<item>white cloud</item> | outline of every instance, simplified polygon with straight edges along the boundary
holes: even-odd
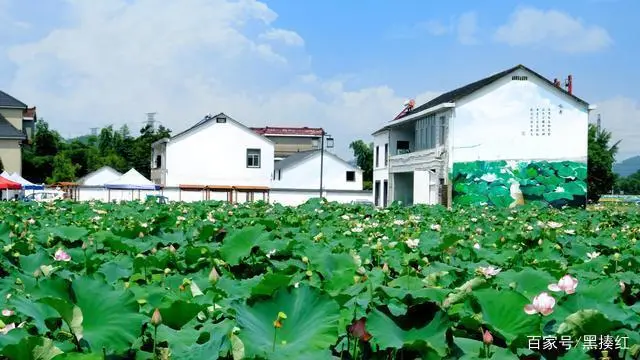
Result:
[[[547,48],[562,52],[571,53],[594,52],[608,47],[613,42],[607,30],[596,25],[587,25],[581,19],[572,17],[565,13],[555,10],[545,11],[530,7],[524,7],[516,10],[511,16],[508,23],[498,28],[494,36],[495,40],[513,46],[533,46],[541,48]]]
[[[435,36],[439,36],[444,35],[451,31],[451,27],[442,23],[442,22],[435,20],[430,20],[416,24],[416,28],[419,30],[424,30],[429,34]]]
[[[297,46],[304,46],[304,40],[300,35],[293,31],[281,29],[270,29],[265,33],[261,34],[259,38],[264,39],[277,41],[281,41],[288,45]]]
[[[249,126],[322,126],[336,138],[336,150],[342,156],[351,156],[347,146],[354,139],[371,140],[370,134],[401,111],[404,99],[387,86],[375,86],[352,90],[344,79],[321,78],[313,73],[303,47],[286,47],[277,51],[264,41],[266,37],[283,39],[294,34],[273,25],[277,15],[263,3],[251,0],[234,1],[212,0],[157,1],[99,0],[89,2],[72,0],[68,2],[69,12],[65,17],[74,20],[63,28],[55,29],[36,41],[11,47],[7,54],[17,68],[8,91],[25,102],[38,107],[39,114],[64,136],[74,136],[88,133],[91,127],[112,124],[119,126],[126,123],[134,129],[142,126],[146,112],[157,112],[157,119],[176,133],[194,124],[206,113],[224,112]]]
[[[458,20],[457,27],[458,40],[461,44],[470,45],[479,43],[476,36],[478,29],[478,25],[477,14],[474,12],[468,12],[461,15]]]
[[[591,113],[591,122],[596,123],[598,114],[601,114],[601,127],[612,133],[612,143],[621,140],[617,160],[621,161],[627,158],[640,155],[640,143],[636,139],[640,138],[640,100],[620,96],[596,103],[598,109]]]

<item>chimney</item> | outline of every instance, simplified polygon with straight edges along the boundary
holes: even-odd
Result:
[[[556,78],[554,78],[553,84],[555,85],[553,86],[560,87],[561,85],[560,81]]]
[[[565,85],[569,94],[572,94],[573,87],[572,80],[573,80],[572,75],[568,75]]]

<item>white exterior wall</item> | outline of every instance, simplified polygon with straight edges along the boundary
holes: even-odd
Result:
[[[319,153],[311,156],[304,161],[291,167],[280,170],[280,179],[276,176],[271,187],[275,189],[279,188],[290,189],[319,189],[320,182],[321,157]],[[363,186],[362,177],[362,170],[352,166],[345,162],[338,159],[325,151],[323,163],[323,189],[336,190],[362,190]],[[347,181],[347,171],[355,171],[355,181]]]
[[[383,194],[384,182],[388,181],[388,196],[387,201],[391,203],[392,199],[391,185],[389,182],[389,166],[388,168],[389,161],[387,161],[387,165],[385,165],[385,144],[388,144],[388,152],[386,155],[388,160],[392,152],[392,145],[390,141],[390,131],[383,131],[374,135],[374,143],[373,154],[374,154],[372,194],[373,201],[375,202],[376,183],[379,183],[380,194],[379,197],[379,206],[384,206],[383,201]],[[379,157],[378,166],[376,166],[376,146],[379,150]]]
[[[452,136],[450,146],[453,156],[449,157],[450,166],[455,162],[464,162],[480,160],[563,160],[586,161],[588,137],[588,109],[564,94],[526,71],[519,70],[470,96],[456,103],[455,117],[449,130]],[[530,112],[531,108],[551,108],[551,136],[530,136]],[[511,80],[513,75],[529,77],[527,81]]]
[[[216,123],[215,119],[188,133],[183,135],[176,139],[171,139],[167,145],[166,156],[166,186],[177,186],[181,184],[259,186],[270,187],[274,166],[274,145],[269,140],[254,133],[247,128],[228,119],[226,123]],[[247,168],[247,149],[261,149],[260,168]]]
[[[129,190],[111,189],[110,192],[106,189],[94,186],[81,186],[78,187],[79,197],[78,201],[98,201],[107,202],[109,198],[112,201],[120,201],[143,200],[149,195],[162,195],[167,197],[171,201],[194,202],[203,201],[207,199],[204,191],[189,191],[181,190],[176,187],[171,187],[156,191],[152,190]],[[312,189],[305,190],[285,189],[272,189],[269,195],[268,199],[270,203],[279,203],[286,206],[297,206],[311,199],[319,197],[319,192]],[[371,191],[355,190],[330,190],[324,190],[323,196],[329,201],[334,201],[344,203],[350,203],[354,201],[372,201]],[[227,193],[223,192],[209,192],[209,200],[227,201]],[[246,197],[244,193],[237,193],[237,201],[241,203],[246,201]],[[263,199],[262,193],[254,193],[254,201],[258,201]]]

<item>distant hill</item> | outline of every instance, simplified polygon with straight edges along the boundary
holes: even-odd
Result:
[[[619,163],[613,164],[613,172],[621,176],[624,177],[631,175],[640,170],[640,156],[636,156],[626,159]]]

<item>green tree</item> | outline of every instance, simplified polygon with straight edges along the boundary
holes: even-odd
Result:
[[[616,177],[612,169],[615,162],[615,156],[618,150],[619,141],[612,145],[610,145],[612,137],[611,133],[602,128],[599,129],[595,124],[589,124],[588,135],[588,198],[593,201],[598,201],[601,195],[611,192],[614,186]]]
[[[0,157],[0,172],[4,171],[4,166],[2,162],[2,160]]]
[[[616,192],[621,192],[628,195],[640,195],[640,170],[635,173],[626,177],[621,177],[617,179],[615,189]]]
[[[51,176],[46,179],[47,183],[53,183],[67,181],[75,181],[76,177],[76,172],[80,165],[74,164],[71,159],[67,157],[65,151],[56,155],[53,159],[53,171]]]
[[[353,153],[356,160],[356,164],[362,169],[363,173],[363,187],[366,191],[372,189],[373,173],[373,143],[368,144],[361,140],[357,140],[352,142],[349,146]]]

